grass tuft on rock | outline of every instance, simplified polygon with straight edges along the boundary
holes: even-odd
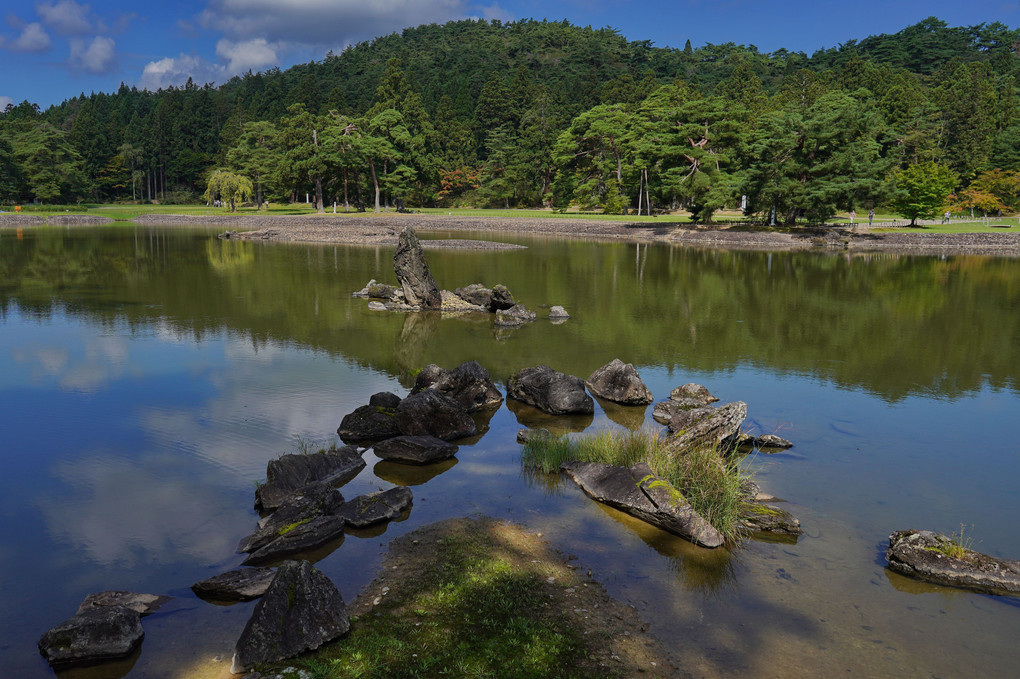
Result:
[[[744,508],[743,485],[751,476],[741,469],[736,461],[710,447],[678,451],[654,433],[606,430],[588,436],[539,439],[525,442],[521,457],[524,466],[550,473],[558,472],[562,463],[571,461],[594,462],[627,467],[643,462],[680,492],[698,513],[729,540],[735,540],[743,534],[741,518]]]

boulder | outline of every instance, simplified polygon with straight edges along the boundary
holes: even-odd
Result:
[[[313,519],[322,516],[335,514],[345,500],[339,490],[325,484],[312,484],[296,491],[291,495],[270,515],[261,519],[255,532],[241,540],[238,546],[238,552],[254,552],[292,530],[297,526],[308,523]]]
[[[344,519],[348,525],[354,528],[363,528],[382,521],[395,519],[405,510],[411,506],[413,498],[412,491],[406,487],[395,487],[388,490],[359,496],[344,505],[340,510],[338,516]]]
[[[350,624],[343,598],[333,583],[307,561],[288,561],[281,565],[271,584],[257,604],[235,647],[231,668],[232,673],[248,672],[255,664],[277,662],[317,648],[322,644],[349,632]]]
[[[491,291],[488,307],[491,312],[497,312],[501,310],[507,310],[517,305],[510,291],[503,284],[496,284]]]
[[[344,416],[337,430],[337,434],[344,443],[373,442],[401,434],[394,418],[396,406],[373,404],[371,401],[369,405],[358,407],[352,412]],[[373,399],[381,394],[376,394]]]
[[[196,583],[191,586],[192,591],[200,598],[215,601],[249,601],[262,596],[275,576],[275,569],[257,567],[236,569]]]
[[[430,435],[445,440],[451,440],[475,435],[478,427],[466,410],[454,399],[433,389],[427,389],[404,398],[396,409],[395,420],[400,434],[411,436]]]
[[[950,556],[950,546],[959,546],[950,538],[932,531],[905,530],[894,532],[889,539],[889,545],[886,555],[891,570],[918,579],[942,585],[967,589],[989,594],[1020,596],[1020,560],[1001,559],[963,548],[958,556]]]
[[[453,293],[466,302],[470,304],[482,307],[488,310],[492,300],[492,290],[479,283],[475,283],[468,286],[456,289]]]
[[[487,308],[483,306],[473,304],[465,300],[454,293],[446,290],[440,290],[441,302],[441,310],[444,312],[480,312],[487,313]]]
[[[562,373],[544,365],[522,369],[509,378],[507,384],[507,396],[554,415],[569,414],[592,414],[594,410],[594,401],[585,391],[584,384],[580,378]]]
[[[670,400],[675,401],[685,408],[692,408],[705,406],[720,400],[717,397],[713,396],[705,386],[694,383],[688,383],[672,389],[670,395]]]
[[[495,325],[503,327],[515,327],[523,325],[536,319],[538,314],[529,310],[523,304],[517,304],[507,309],[500,309],[496,311]]]
[[[321,547],[343,536],[345,525],[344,517],[337,515],[320,515],[312,518],[303,519],[280,529],[270,540],[248,555],[242,563],[247,566],[264,565],[276,562],[286,557]]]
[[[750,530],[756,532],[765,532],[783,535],[800,536],[803,532],[800,523],[791,513],[774,505],[755,501],[749,501],[741,504],[741,522]]]
[[[395,410],[402,398],[391,392],[377,392],[370,397],[369,401],[369,405],[378,409],[386,409]]]
[[[38,646],[41,653],[53,667],[62,667],[93,664],[128,656],[138,647],[144,635],[138,612],[127,607],[114,605],[93,607],[51,628],[39,639]]]
[[[489,373],[476,361],[468,361],[449,372],[436,365],[431,364],[422,369],[417,376],[411,394],[419,393],[427,389],[434,389],[452,398],[469,412],[498,407],[503,402],[503,396],[492,381]]]
[[[334,486],[345,483],[356,476],[366,466],[361,454],[356,446],[350,445],[341,448],[313,454],[287,454],[269,462],[267,466],[267,482],[256,489],[255,498],[255,509],[269,511],[277,508],[289,497],[297,491],[309,485],[318,484]]]
[[[626,405],[649,405],[653,399],[650,391],[644,384],[633,365],[629,363],[623,363],[620,359],[616,358],[609,363],[595,370],[585,383],[592,394],[609,401]]]
[[[560,467],[592,498],[704,547],[715,548],[724,544],[724,537],[693,509],[681,493],[664,480],[654,474],[646,464],[640,463],[629,469],[613,465],[575,461],[565,463]]]
[[[557,305],[555,305],[550,308],[548,316],[550,319],[557,320],[565,320],[571,317],[564,307]]]
[[[78,608],[77,615],[98,607],[121,606],[136,611],[142,617],[150,614],[172,599],[173,597],[158,595],[111,590],[87,595]]]
[[[444,460],[454,456],[459,447],[433,436],[424,435],[422,436],[399,436],[377,443],[373,448],[375,455],[382,459],[397,462],[422,465]]]
[[[423,309],[440,309],[442,305],[441,293],[430,271],[421,246],[413,229],[408,227],[400,234],[394,257],[394,271],[401,286],[406,304]]]
[[[371,298],[388,300],[392,300],[397,290],[395,286],[380,283],[376,283],[373,281],[366,287],[365,292],[367,297]]]
[[[740,428],[746,418],[747,404],[739,401],[727,404],[718,408],[704,407],[682,412],[673,417],[668,426],[670,433],[665,441],[676,449],[682,451],[694,446],[716,447],[721,453],[729,452],[737,443],[740,433]]]

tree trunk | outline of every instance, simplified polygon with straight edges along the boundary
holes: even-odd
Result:
[[[322,178],[320,176],[315,178],[315,200],[316,210],[319,214],[324,212],[324,207],[322,183]]]
[[[374,161],[369,158],[369,164],[375,192],[375,211],[376,213],[380,212],[380,189],[378,179],[375,168]]]

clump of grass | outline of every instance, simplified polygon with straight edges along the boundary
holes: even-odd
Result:
[[[564,437],[532,440],[526,443],[522,452],[522,464],[549,473],[558,472],[561,464],[568,461],[596,462],[628,467],[643,461],[659,476],[676,488],[699,514],[728,539],[736,539],[742,534],[743,487],[750,475],[743,471],[735,461],[723,455],[714,447],[697,447],[679,452],[656,434],[647,432],[624,432],[607,430],[588,436],[573,438]]]
[[[337,451],[339,444],[336,436],[325,439],[314,439],[308,438],[298,435],[296,441],[297,454],[304,455],[320,454]]]
[[[965,559],[973,550],[973,538],[965,534],[965,526],[961,523],[959,532],[954,533],[949,536],[938,536],[938,544],[930,549],[953,559]]]

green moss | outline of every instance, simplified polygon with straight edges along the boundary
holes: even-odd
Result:
[[[277,531],[277,535],[283,536],[291,532],[300,526],[308,523],[312,520],[310,518],[306,518],[296,522],[283,526]]]
[[[777,517],[783,515],[782,511],[764,504],[755,502],[752,502],[743,504],[743,508],[749,513],[765,516],[772,516]]]

